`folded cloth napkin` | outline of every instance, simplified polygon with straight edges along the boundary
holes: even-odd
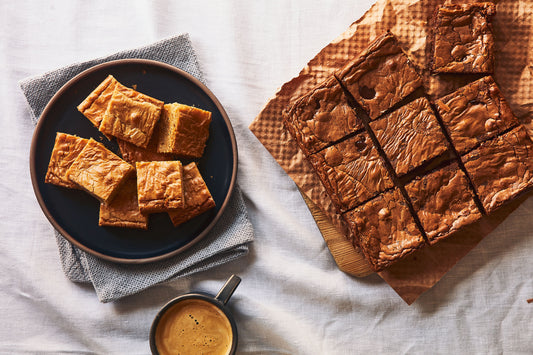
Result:
[[[237,185],[224,212],[224,213],[210,232],[200,241],[184,252],[162,261],[143,264],[120,264],[107,261],[85,252],[74,246],[56,231],[56,238],[63,270],[68,278],[75,282],[83,282],[92,284],[101,302],[113,301],[125,296],[134,294],[159,283],[190,275],[230,261],[248,253],[248,243],[253,241],[254,234],[240,190]],[[128,58],[137,58],[157,60],[177,67],[204,81],[197,59],[188,35],[184,34],[160,41],[148,46],[120,52],[110,56],[72,65],[34,77],[21,80],[20,85],[29,105],[32,120],[35,124],[49,100],[67,81],[82,71],[95,65],[112,60]]]

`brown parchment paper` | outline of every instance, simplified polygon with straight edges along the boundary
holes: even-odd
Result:
[[[337,229],[349,238],[349,233],[341,218],[335,211],[320,181],[289,134],[283,129],[282,112],[291,101],[301,96],[357,55],[376,37],[389,29],[397,36],[400,43],[410,58],[421,71],[427,93],[433,99],[449,93],[476,78],[467,76],[459,81],[457,75],[447,75],[433,76],[426,70],[428,37],[431,33],[430,19],[436,7],[444,3],[465,3],[475,1],[414,0],[378,0],[368,12],[318,53],[295,78],[284,84],[250,125],[251,130],[307,197],[323,211]],[[533,130],[533,41],[531,22],[533,18],[533,0],[502,0],[493,2],[497,4],[497,13],[493,20],[496,68],[494,77],[512,109],[532,135]],[[408,304],[414,302],[418,296],[429,289],[482,239],[525,199],[523,197],[454,236],[431,247],[424,248],[379,274]]]

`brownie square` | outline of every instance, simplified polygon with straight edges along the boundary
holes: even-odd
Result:
[[[67,171],[83,149],[89,140],[72,135],[59,132],[57,132],[55,141],[45,178],[45,182],[69,188],[79,188],[78,185],[70,180],[67,175]]]
[[[156,131],[156,139],[158,142],[158,152],[163,153],[173,153],[185,158],[200,158],[203,154],[209,134],[209,128],[211,121],[211,112],[199,109],[194,107],[176,103],[164,105],[160,121],[157,126]]]
[[[412,181],[405,187],[414,208],[424,229],[429,242],[432,244],[451,235],[463,227],[479,220],[482,216],[474,200],[474,194],[469,185],[467,177],[459,168],[457,163],[453,163]]]
[[[454,145],[459,154],[463,154],[476,147],[479,143],[497,135],[519,124],[518,120],[513,114],[509,106],[492,77],[488,76],[477,80],[436,101],[437,108]]]
[[[116,193],[114,198],[109,203],[100,203],[99,220],[99,226],[106,226],[132,228],[147,230],[148,226],[148,216],[141,213],[139,209],[137,191],[137,185],[135,175],[126,180]]]
[[[399,189],[395,188],[382,194],[358,207],[343,214],[344,218],[356,239],[355,243],[359,246],[374,271],[380,271],[421,247],[425,244],[424,239],[413,218]]]
[[[339,79],[352,96],[363,108],[367,112],[371,119],[375,119],[387,111],[422,85],[422,80],[407,56],[400,47],[396,38],[389,31],[374,40],[360,56],[348,64],[336,74]]]
[[[154,162],[136,162],[137,176],[138,204],[141,212],[148,213],[166,212],[169,210],[183,207],[183,184],[182,180],[183,174],[182,169],[182,165],[180,161],[158,161]]]
[[[363,132],[314,154],[307,157],[313,166],[337,209],[343,212],[356,206],[387,189],[393,187],[393,183],[371,139],[367,133]]]
[[[523,126],[519,126],[503,135],[482,143],[478,148],[466,155],[461,157],[465,167],[475,187],[477,193],[487,213],[492,212],[521,193],[533,186],[533,143]]]
[[[124,140],[144,148],[148,145],[155,126],[161,115],[161,111],[164,103],[158,100],[128,88],[126,92],[116,87],[108,104],[106,111],[99,128],[104,134]]]
[[[111,200],[120,186],[130,174],[134,172],[134,167],[126,162],[109,150],[102,144],[91,138],[87,143],[69,168],[66,173],[69,179],[88,192],[102,202],[107,202]]]
[[[446,139],[436,118],[428,100],[422,97],[405,105],[375,121],[370,122],[370,126],[393,167],[398,175],[403,175],[433,158],[441,154],[447,150],[447,146]]]
[[[439,73],[492,73],[494,69],[494,40],[492,32],[491,21],[495,13],[495,5],[491,3],[483,3],[448,5],[439,7],[435,15],[434,28],[433,51],[431,61],[433,71]]]
[[[174,226],[177,226],[215,207],[215,203],[207,186],[197,167],[196,163],[193,162],[183,167],[183,187],[184,203],[182,207],[169,212],[169,215]]]
[[[362,122],[348,103],[343,90],[335,77],[331,77],[324,82],[296,101],[283,116],[285,125],[287,129],[291,134],[305,154],[312,154],[338,141],[351,133],[363,129],[364,127]]]

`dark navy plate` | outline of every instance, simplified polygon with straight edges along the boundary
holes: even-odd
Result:
[[[215,224],[226,207],[234,186],[237,172],[237,145],[230,121],[222,106],[210,90],[195,78],[185,72],[167,64],[148,60],[126,59],[101,64],[84,71],[65,84],[52,98],[41,115],[33,136],[30,157],[30,168],[33,187],[40,206],[52,225],[67,239],[81,249],[108,260],[125,263],[141,263],[159,260],[182,252],[204,237]],[[121,83],[167,103],[178,102],[213,112],[209,138],[203,157],[196,162],[216,203],[215,208],[175,228],[166,214],[151,215],[148,230],[98,226],[100,202],[85,192],[43,183],[57,132],[62,132],[99,141],[118,154],[116,142],[107,140],[76,108],[110,73]]]

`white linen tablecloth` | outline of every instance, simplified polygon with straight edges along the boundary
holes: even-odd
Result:
[[[533,353],[533,305],[526,302],[533,297],[533,231],[517,227],[533,216],[533,199],[529,199],[500,226],[510,237],[497,239],[497,232],[488,236],[432,289],[423,295],[410,307],[376,274],[365,278],[351,277],[338,270],[296,186],[247,128],[279,86],[296,75],[307,61],[369,9],[373,1],[102,1],[62,1],[44,2],[0,1],[0,167],[1,171],[0,188],[0,353],[149,354],[148,331],[156,311],[172,297],[193,290],[215,293],[232,272],[244,279],[229,303],[239,325],[239,354],[478,353]],[[256,234],[248,255],[226,265],[152,288],[107,305],[99,302],[92,287],[70,282],[62,272],[53,231],[35,199],[29,175],[29,151],[33,127],[18,83],[21,79],[77,62],[148,44],[184,32],[189,33],[207,84],[224,106],[232,122],[239,146],[239,181]]]

